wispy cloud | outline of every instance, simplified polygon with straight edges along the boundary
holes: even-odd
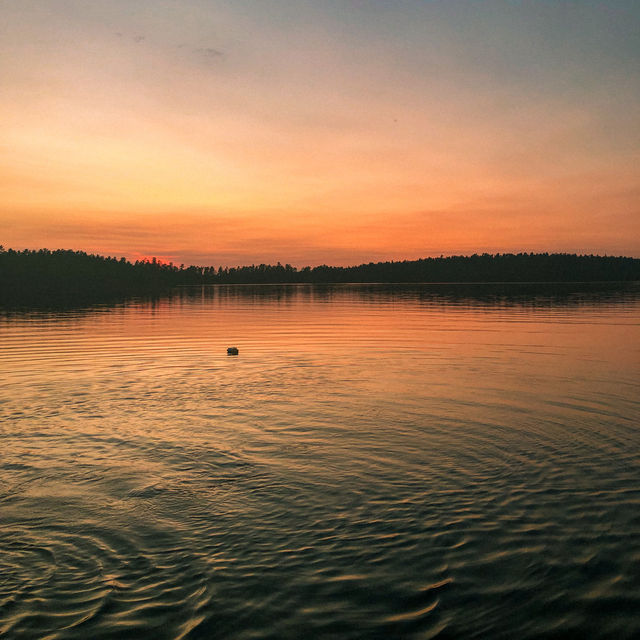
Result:
[[[224,53],[220,50],[215,48],[209,47],[204,48],[196,48],[195,52],[200,54],[204,57],[211,60],[219,58],[224,57]]]

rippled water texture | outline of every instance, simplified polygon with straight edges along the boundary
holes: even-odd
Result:
[[[640,299],[637,288],[618,295],[500,297],[412,287],[211,287],[162,300],[80,311],[16,313],[0,315],[0,636],[13,639],[186,638],[640,638]],[[239,356],[226,356],[227,346],[238,346]]]

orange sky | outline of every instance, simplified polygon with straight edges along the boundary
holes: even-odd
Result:
[[[351,264],[366,261],[488,251],[562,251],[640,256],[638,70],[640,13],[637,3],[378,2],[244,1],[235,2],[150,0],[40,1],[1,4],[0,71],[3,87],[0,168],[0,244],[15,248],[70,248],[128,257],[155,255],[178,262],[221,265],[267,262]]]

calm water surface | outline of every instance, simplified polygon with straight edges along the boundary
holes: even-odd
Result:
[[[640,627],[640,294],[507,297],[442,293],[416,287],[321,287],[214,287],[182,293],[170,299],[86,310],[0,314],[0,637],[17,639],[338,638],[638,638]],[[239,357],[225,355],[230,345],[239,346]]]

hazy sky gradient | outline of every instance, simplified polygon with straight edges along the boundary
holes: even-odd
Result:
[[[565,2],[289,1],[141,0],[0,0],[0,191],[0,243],[14,248],[63,247],[134,258],[155,255],[178,262],[222,265],[269,262],[354,264],[364,261],[488,251],[562,251],[640,256],[640,2]]]

